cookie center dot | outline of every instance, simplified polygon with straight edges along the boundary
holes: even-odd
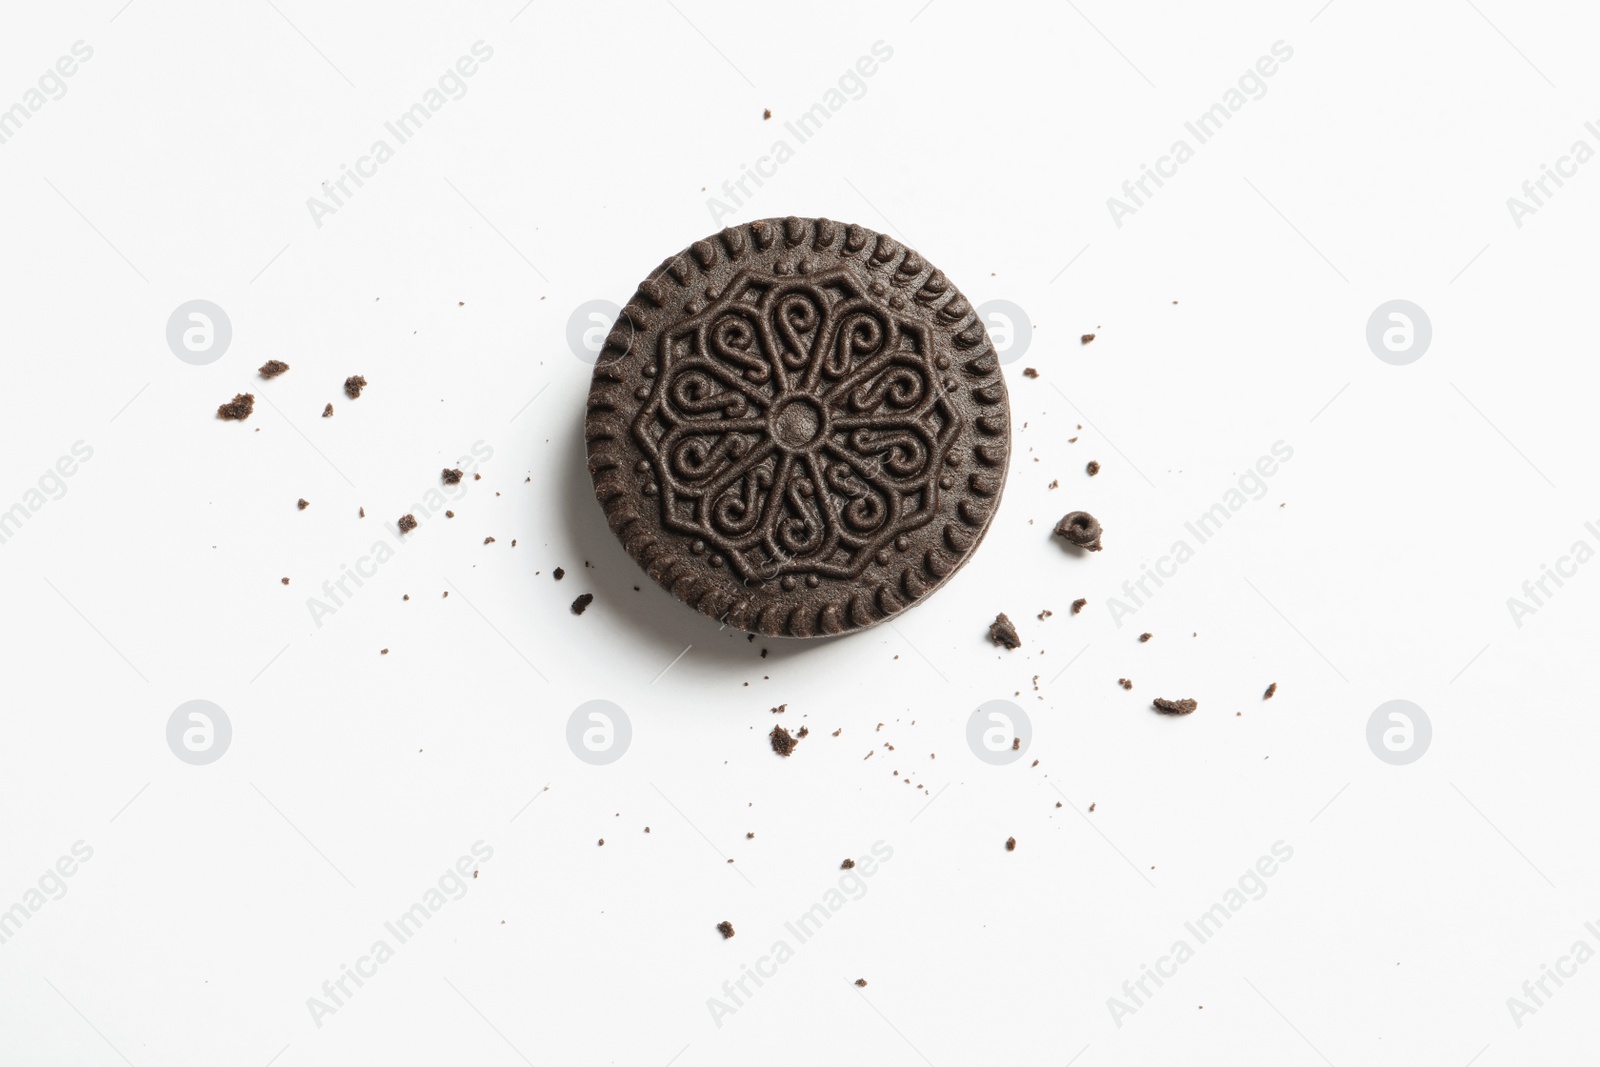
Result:
[[[813,401],[803,398],[796,398],[789,401],[776,410],[772,419],[772,435],[779,443],[790,448],[800,448],[812,444],[821,435],[824,421],[821,408]]]

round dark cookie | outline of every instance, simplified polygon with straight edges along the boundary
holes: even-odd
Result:
[[[921,256],[891,238],[858,225],[790,217],[735,226],[695,243],[654,270],[621,312],[595,364],[586,422],[589,471],[612,530],[649,576],[685,603],[740,630],[772,636],[822,637],[873,625],[927,597],[963,565],[979,545],[1001,498],[1010,454],[1007,390],[984,324],[960,292]]]

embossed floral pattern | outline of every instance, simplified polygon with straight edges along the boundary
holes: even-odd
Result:
[[[961,414],[949,400],[948,357],[935,352],[927,327],[898,314],[845,269],[806,276],[776,276],[746,271],[663,336],[632,432],[647,458],[640,463],[648,495],[659,496],[664,522],[715,567],[727,565],[749,585],[857,577],[872,561],[885,562],[908,545],[906,534],[930,521],[947,478],[950,444],[961,429]]]

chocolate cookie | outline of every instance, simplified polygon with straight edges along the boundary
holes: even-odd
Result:
[[[651,577],[683,602],[742,631],[773,636],[822,637],[874,625],[929,595],[962,566],[979,544],[1000,500],[1010,455],[1007,391],[983,322],[959,291],[921,256],[889,237],[855,225],[790,217],[734,226],[690,246],[655,269],[622,310],[595,367],[586,423],[589,470],[613,532]]]

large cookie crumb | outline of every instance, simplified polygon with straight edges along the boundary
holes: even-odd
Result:
[[[1156,698],[1153,702],[1154,709],[1164,714],[1173,715],[1188,715],[1198,708],[1197,700],[1187,698],[1174,701],[1161,698]]]
[[[1100,522],[1087,512],[1077,511],[1066,514],[1057,524],[1053,533],[1072,544],[1092,552],[1102,550],[1101,538],[1103,531]]]
[[[290,369],[289,364],[272,358],[263,364],[258,370],[259,376],[264,379],[273,379]]]
[[[1005,613],[999,613],[989,628],[989,638],[997,645],[1013,650],[1021,646],[1022,642],[1016,629]]]
[[[241,421],[248,418],[253,411],[255,397],[251,393],[239,393],[230,401],[221,405],[217,409],[217,418],[225,420]]]
[[[774,752],[783,757],[791,755],[798,742],[785,727],[778,725],[773,728],[769,736],[770,743]]]
[[[725,921],[717,923],[716,928],[725,940],[733,937],[735,932],[731,922]]]
[[[352,400],[358,398],[364,388],[368,384],[364,376],[356,375],[347,377],[344,383],[344,390],[347,396]]]
[[[400,518],[397,523],[399,530],[402,534],[406,533],[416,528],[418,523],[412,514],[408,513]]]
[[[581,616],[594,599],[594,594],[586,593],[577,597],[572,603],[570,609],[572,614]]]

